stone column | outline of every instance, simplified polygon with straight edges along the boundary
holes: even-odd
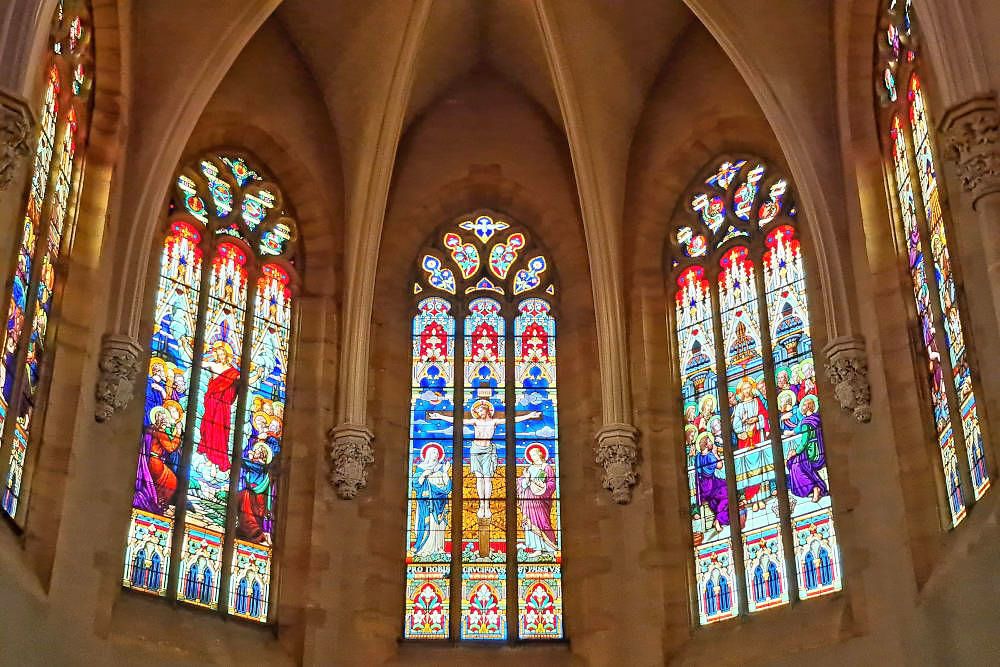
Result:
[[[140,359],[142,348],[138,341],[129,336],[117,334],[105,334],[102,340],[102,346],[99,361],[99,372],[95,390],[95,421],[106,422],[116,412],[124,409],[133,396],[135,381],[141,368]]]
[[[977,217],[995,316],[1000,319],[1000,109],[994,96],[975,97],[953,107],[944,116],[940,128],[946,157],[954,164],[966,195]]]
[[[374,463],[373,433],[363,425],[344,424],[329,430],[329,453],[332,471],[330,481],[339,497],[346,500],[353,499],[359,490],[367,486],[367,467]]]
[[[0,191],[5,190],[13,181],[22,161],[32,153],[35,136],[34,120],[30,110],[24,101],[0,90]]]
[[[845,336],[834,339],[823,349],[827,358],[826,367],[827,376],[834,389],[835,395],[844,410],[852,413],[858,422],[865,423],[871,421],[871,391],[868,376],[867,358],[863,337]]]
[[[618,504],[628,504],[632,498],[632,487],[638,483],[637,467],[639,455],[637,440],[638,430],[631,425],[620,423],[605,426],[598,431],[594,450],[595,460],[604,469],[603,487],[609,491],[613,501]]]

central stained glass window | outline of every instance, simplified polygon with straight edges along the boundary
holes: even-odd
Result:
[[[563,634],[556,366],[555,286],[549,262],[525,230],[491,215],[482,214],[463,219],[436,237],[420,256],[413,293],[411,405],[407,516],[404,638],[443,640],[457,635],[462,640],[559,639]]]

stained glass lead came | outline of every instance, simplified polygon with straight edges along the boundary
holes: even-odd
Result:
[[[465,306],[461,359],[455,358],[456,304],[442,295],[418,299],[413,323],[412,376],[407,512],[405,605],[403,635],[407,639],[444,639],[455,634],[464,641],[503,641],[510,638],[546,640],[562,638],[563,630],[555,322],[550,301],[532,295],[540,291],[553,296],[555,285],[542,286],[541,275],[550,268],[544,254],[522,255],[532,247],[528,234],[517,230],[486,245],[510,224],[485,214],[462,222],[438,238],[434,252],[420,257],[421,278],[412,288],[413,295],[438,292],[472,295]],[[516,304],[501,302],[496,296],[525,294]],[[461,485],[462,503],[452,508],[455,485]],[[460,371],[464,390],[456,396],[454,379]],[[508,514],[514,517],[516,530],[507,532]],[[513,338],[507,334],[513,305]],[[450,618],[452,604],[459,610],[458,618]],[[514,368],[508,368],[507,358],[513,354]],[[508,372],[515,380],[509,387]]]
[[[232,220],[229,196],[247,202],[243,186],[261,178],[242,156],[214,153],[186,168],[188,173],[200,172],[207,178],[200,182],[182,174],[177,181],[177,199],[213,202],[213,209],[172,206],[173,217],[162,250],[160,283],[154,308],[154,323],[135,489],[122,581],[126,587],[212,609],[223,607],[231,615],[261,623],[273,620],[274,543],[279,525],[279,472],[282,468],[292,315],[291,246],[287,243],[265,243],[266,235],[281,228],[286,241],[296,238],[295,222],[276,207],[263,207],[254,225],[243,216]],[[205,273],[202,269],[202,243],[226,229],[225,240],[211,246],[215,250]],[[219,165],[228,165],[238,185],[232,185]],[[177,586],[168,591],[167,580],[175,574]],[[280,194],[270,193],[272,203],[280,200]],[[208,290],[201,309],[202,290]]]

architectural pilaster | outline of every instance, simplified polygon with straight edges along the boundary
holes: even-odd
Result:
[[[632,498],[632,487],[638,483],[637,467],[639,457],[638,430],[627,424],[609,424],[598,431],[594,450],[595,462],[604,469],[603,487],[609,491],[613,501],[618,504],[628,504]]]
[[[135,381],[141,367],[140,358],[142,347],[138,341],[128,336],[113,334],[105,334],[102,340],[102,346],[99,361],[99,372],[95,390],[95,419],[99,422],[108,421],[113,414],[125,408],[133,395]]]
[[[984,262],[987,269],[995,316],[1000,320],[1000,108],[995,97],[991,95],[972,98],[951,108],[943,117],[940,128],[945,154],[955,167],[964,191],[977,219]]]
[[[343,424],[330,430],[329,435],[329,454],[331,466],[330,481],[339,497],[346,500],[353,499],[360,489],[367,487],[367,469],[374,461],[373,433],[365,426]]]
[[[834,388],[835,395],[843,410],[852,413],[858,422],[865,423],[871,421],[871,394],[865,345],[862,337],[845,336],[833,340],[825,348],[827,377]]]
[[[23,101],[0,90],[0,191],[5,190],[12,182],[20,166],[21,161],[31,154],[35,138],[35,124],[31,111]]]

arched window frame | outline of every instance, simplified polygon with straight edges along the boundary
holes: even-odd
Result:
[[[555,381],[557,323],[559,315],[557,275],[546,250],[529,231],[506,216],[487,210],[477,210],[438,228],[418,254],[412,282],[413,360],[408,468],[405,607],[403,639],[482,641],[550,640],[563,638],[561,503],[559,490],[557,382],[538,384],[546,389],[537,418],[548,424],[545,410],[551,410],[553,435],[542,437],[529,430],[532,416],[510,405],[529,395],[531,383],[517,376],[533,364],[522,359],[519,336],[522,304],[544,301],[547,310],[545,356]],[[427,379],[418,365],[427,363],[418,329],[422,305],[434,299],[447,305],[446,329],[450,332],[444,360],[454,372],[438,395],[451,396],[452,416],[438,424],[452,423],[452,432],[437,444],[449,460],[450,473],[447,503],[448,527],[437,562],[430,562],[416,550],[420,503],[413,484],[420,484],[418,442],[422,453],[430,445],[414,420],[435,414],[419,398]],[[480,500],[466,498],[465,484],[477,487],[464,451],[474,438],[466,413],[483,391],[467,384],[468,354],[474,344],[468,328],[476,303],[488,298],[500,306],[493,321],[502,325],[498,343],[504,348],[501,384],[487,396],[494,405],[499,393],[505,409],[503,423],[495,427],[493,442],[503,444],[499,464],[506,473],[493,484],[504,487],[503,501],[494,492],[490,520],[479,517]],[[522,518],[520,480],[527,475],[526,456],[538,439],[549,457],[534,466],[545,480],[542,488],[551,502],[548,517],[555,534],[555,554],[518,552],[526,532],[518,523]],[[475,581],[480,576],[500,584],[501,600],[491,600],[500,622],[472,628],[465,622],[478,614]],[[499,245],[508,245],[513,237],[521,242],[503,275],[491,269],[489,259]],[[462,429],[454,428],[456,397],[462,397]],[[492,564],[495,542],[504,542],[503,560]],[[482,526],[503,512],[503,528]],[[468,261],[470,244],[479,260],[475,267]],[[477,516],[470,537],[469,516]],[[529,281],[522,278],[543,266]],[[486,570],[500,571],[499,579]],[[513,451],[516,465],[508,464]]]
[[[877,110],[887,189],[900,268],[911,288],[907,301],[915,369],[925,369],[917,383],[923,397],[926,428],[940,462],[936,478],[940,488],[942,524],[950,529],[962,523],[969,509],[984,496],[990,485],[990,452],[979,383],[961,279],[961,267],[952,258],[947,239],[954,237],[943,179],[939,172],[940,161],[919,48],[918,23],[911,0],[886,0],[875,35],[875,87],[880,106]],[[929,170],[921,171],[920,159]],[[915,124],[914,113],[923,117]]]
[[[668,292],[676,303],[669,316],[679,378],[682,443],[691,507],[694,562],[693,617],[703,625],[842,590],[843,578],[820,415],[822,411],[816,385],[808,264],[791,181],[753,155],[720,155],[704,167],[688,189],[674,218],[665,258]],[[737,439],[735,409],[724,411],[725,399],[749,377],[755,381],[749,387],[769,415],[758,443]],[[748,323],[760,332],[753,347],[761,358],[734,371],[726,349],[727,320],[731,334]],[[803,333],[795,338],[793,351],[784,350],[780,360],[774,352],[782,332],[774,305],[783,310],[791,292],[797,307],[791,311]],[[791,376],[795,367],[804,373],[811,368],[812,388],[802,392],[803,378],[787,416],[781,412],[785,391],[778,392],[779,369]],[[803,477],[789,483],[789,470],[804,471],[805,460],[791,460],[811,442],[822,459],[813,472],[824,484],[806,484]],[[807,565],[814,550],[833,556],[824,581],[810,577]],[[749,290],[740,287],[738,267],[748,264]],[[788,279],[785,267],[797,256],[799,275]],[[801,413],[807,400],[811,400],[813,422]],[[785,281],[769,286],[768,271]],[[770,578],[776,569],[782,578],[778,589]],[[765,464],[752,467],[746,462],[755,456]],[[810,501],[819,487],[819,500]]]
[[[46,56],[43,60],[44,87],[38,116],[39,133],[26,196],[5,304],[7,316],[0,349],[0,479],[4,480],[0,514],[11,520],[18,531],[25,525],[27,505],[24,501],[29,491],[44,417],[60,298],[66,271],[64,257],[70,252],[76,222],[78,198],[82,183],[92,104],[93,76],[93,36],[90,4],[84,0],[60,0],[53,17]]]
[[[298,226],[279,184],[269,177],[260,160],[243,150],[222,148],[206,151],[184,165],[174,179],[165,222],[156,239],[158,279],[152,287],[150,310],[155,312],[137,476],[125,551],[122,583],[125,588],[183,602],[258,623],[274,622],[279,554],[275,548],[283,533],[284,476],[280,474],[289,444],[285,435],[294,347],[297,296],[301,292]],[[219,344],[209,341],[210,313],[213,304],[223,311],[242,311],[225,332],[234,331],[240,346],[227,366],[238,372],[231,386],[226,479],[220,486],[227,494],[216,531],[208,525],[209,510],[189,507],[193,499],[207,506],[205,499],[192,496],[192,476],[204,483],[203,472],[192,473],[194,452],[202,449],[208,385],[228,372],[217,373],[205,366]],[[180,394],[162,402],[160,410],[176,402],[181,435],[170,432],[163,456],[153,455],[151,441],[170,429],[154,427],[150,415],[158,408],[147,409],[156,384],[165,400],[167,384],[151,375],[168,349],[155,341],[161,326],[159,309],[169,301],[164,288],[181,288],[187,308],[190,350],[187,368],[175,365],[171,377],[183,376]],[[223,256],[236,258],[221,274],[238,264],[243,267],[243,286],[232,289],[245,296],[220,301],[212,292],[215,264]],[[197,276],[180,282],[162,266],[175,255],[166,250],[179,238],[189,245],[187,256],[198,260]],[[174,487],[155,483],[148,462],[157,459],[173,472]],[[257,354],[269,353],[284,365],[274,364],[266,374]],[[260,591],[260,596],[240,597],[243,591]],[[145,556],[142,572],[135,571],[141,554]],[[159,571],[154,566],[153,553],[158,557]],[[264,387],[271,381],[270,398]]]

